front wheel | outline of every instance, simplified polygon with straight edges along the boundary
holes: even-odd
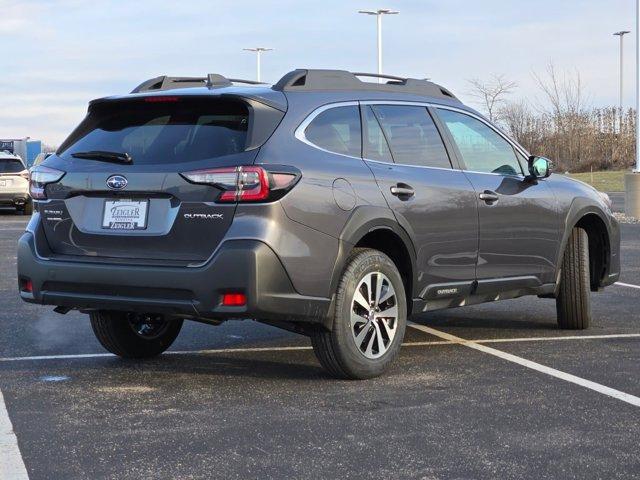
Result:
[[[160,354],[170,347],[180,332],[183,323],[183,319],[165,319],[162,315],[144,314],[130,312],[98,311],[90,313],[90,319],[93,330],[96,337],[105,349],[114,354],[126,358],[146,358],[156,356]]]
[[[339,378],[362,379],[378,376],[384,372],[398,355],[405,331],[407,311],[404,284],[396,266],[390,258],[381,252],[370,249],[355,249],[348,259],[337,290],[333,327],[331,331],[321,331],[312,336],[313,349],[320,362],[329,373]]]
[[[585,329],[589,327],[591,314],[590,301],[590,281],[588,235],[584,229],[574,228],[571,233],[564,253],[558,295],[556,299],[557,319],[559,327],[563,329]]]

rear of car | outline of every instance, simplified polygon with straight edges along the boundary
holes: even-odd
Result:
[[[31,203],[29,193],[29,172],[20,158],[8,153],[0,153],[0,206],[5,207],[14,207],[18,212],[31,213]]]
[[[253,165],[260,148],[285,115],[277,96],[272,102],[254,94],[250,97],[232,94],[216,95],[202,89],[202,93],[143,94],[93,101],[86,118],[52,156],[32,171],[31,191],[38,210],[19,246],[18,265],[21,296],[27,301],[87,310],[104,309],[152,312],[213,322],[231,317],[278,317],[295,307],[297,296],[280,261],[268,245],[251,239],[265,235],[255,231],[269,228],[269,223],[236,224],[235,230],[230,232],[239,205],[263,205],[265,215],[282,213],[269,206],[294,186],[301,173],[283,165]]]

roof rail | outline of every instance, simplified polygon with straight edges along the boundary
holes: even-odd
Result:
[[[209,73],[206,77],[180,77],[158,76],[145,81],[132,90],[131,93],[140,93],[152,91],[162,91],[181,88],[202,87],[204,86],[210,88],[231,86],[234,83],[239,83],[255,85],[263,83],[258,81],[239,79],[228,79],[222,75]]]
[[[449,90],[428,80],[415,79],[396,76],[370,73],[354,73],[342,70],[297,69],[286,74],[272,87],[276,90],[296,92],[294,91],[343,90],[376,91],[403,93],[408,93],[425,96],[444,98],[452,100],[459,100]],[[363,82],[358,77],[368,77],[388,79],[386,83]]]

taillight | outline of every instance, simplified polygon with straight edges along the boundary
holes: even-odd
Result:
[[[19,176],[27,180],[30,178],[28,170],[26,170],[24,171],[19,173]]]
[[[65,174],[65,172],[45,166],[37,166],[31,171],[30,178],[30,194],[32,199],[41,200],[46,199],[45,186],[48,184],[58,182]]]
[[[274,200],[291,188],[299,177],[299,173],[288,167],[286,172],[276,171],[272,172],[260,166],[241,166],[212,169],[198,170],[180,174],[190,182],[198,184],[205,184],[214,186],[223,190],[216,200],[219,202],[256,202]]]

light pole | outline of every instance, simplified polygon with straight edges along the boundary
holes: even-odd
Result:
[[[256,53],[257,80],[259,83],[261,80],[261,54],[264,52],[273,50],[273,48],[257,47],[253,48],[245,48],[242,50],[254,52]]]
[[[391,15],[398,14],[398,11],[393,11],[389,9],[379,9],[374,11],[370,10],[360,10],[358,13],[369,15],[375,15],[377,18],[377,53],[378,75],[382,74],[382,15]],[[378,83],[380,83],[382,79],[378,78]]]
[[[636,75],[636,148],[636,163],[635,172],[640,175],[640,0],[636,0]],[[640,198],[638,202],[640,205]]]
[[[636,23],[635,27],[636,39],[636,108],[636,161],[634,173],[625,174],[625,213],[630,217],[640,218],[640,0],[636,0],[636,8],[635,17]]]
[[[619,55],[620,53],[619,66],[620,71],[619,74],[619,134],[622,132],[623,110],[623,67],[624,63],[623,48],[623,41],[624,35],[630,33],[629,31],[619,31],[612,34],[615,36],[619,36],[620,42]]]

